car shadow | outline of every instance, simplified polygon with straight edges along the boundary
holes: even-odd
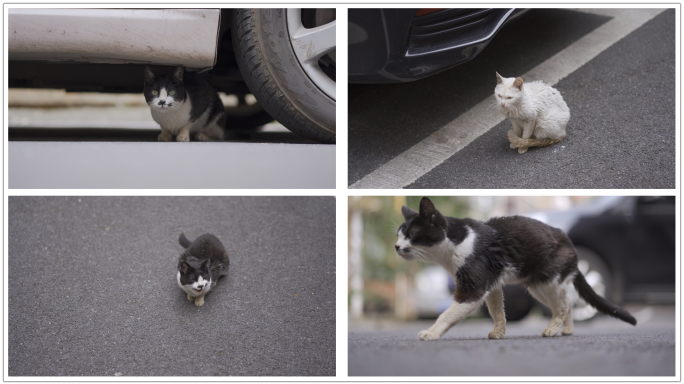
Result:
[[[95,128],[10,128],[8,130],[8,141],[87,141],[106,142],[110,141],[117,142],[156,142],[160,129],[127,129]],[[224,142],[241,143],[274,143],[297,144],[317,144],[317,142],[291,132],[284,132],[262,131],[258,129],[252,130],[230,130]]]

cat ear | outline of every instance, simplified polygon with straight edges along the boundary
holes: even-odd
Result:
[[[513,84],[513,87],[518,88],[520,90],[522,90],[523,82],[523,80],[519,77],[517,78],[516,78]]]
[[[404,217],[407,221],[419,215],[418,214],[418,213],[406,206],[402,206],[402,208],[401,210]]]
[[[437,211],[430,199],[426,197],[423,197],[420,202],[419,209],[421,217],[422,216],[427,217],[431,217]]]
[[[155,74],[154,74],[149,66],[145,66],[145,81],[149,81],[154,80],[155,76]]]
[[[181,274],[186,274],[190,272],[191,268],[189,264],[187,263],[188,262],[182,261],[180,266],[180,270]]]
[[[501,75],[496,72],[497,82],[497,84],[503,84],[503,79]]]
[[[174,82],[178,83],[182,83],[183,81],[184,66],[178,66],[175,71],[173,75],[173,78]]]
[[[207,259],[200,264],[200,269],[203,270],[208,269],[210,264],[210,259]]]
[[[429,218],[430,222],[432,226],[438,225],[439,226],[446,225],[446,220],[443,216],[434,206],[434,205],[429,198],[425,197],[420,201],[420,214],[422,217]]]

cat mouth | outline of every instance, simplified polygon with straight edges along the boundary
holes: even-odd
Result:
[[[197,293],[201,293],[202,291],[202,289],[192,289]]]

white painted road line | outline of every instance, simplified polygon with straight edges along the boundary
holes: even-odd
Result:
[[[410,184],[455,154],[505,119],[498,111],[487,107],[496,101],[492,95],[439,130],[350,186],[351,189],[400,189]],[[521,76],[526,81],[542,80],[552,86],[594,58],[599,54],[665,10],[666,9],[577,9],[583,12],[612,16],[611,20]],[[505,76],[513,76],[516,74],[501,74]]]

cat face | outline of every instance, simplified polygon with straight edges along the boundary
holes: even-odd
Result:
[[[210,271],[209,260],[205,260],[198,267],[194,267],[184,260],[179,263],[179,268],[177,276],[178,283],[181,288],[189,294],[196,297],[204,294],[210,290],[212,284]]]
[[[420,212],[418,213],[407,207],[402,207],[402,213],[406,221],[399,228],[397,232],[398,239],[395,248],[398,254],[403,258],[407,260],[421,259],[426,261],[430,259],[429,254],[429,248],[442,244],[446,238],[446,229],[447,223],[445,218],[435,208],[432,202],[427,198],[423,198],[420,203]]]
[[[521,78],[503,78],[496,72],[497,80],[497,85],[494,92],[498,105],[505,111],[517,111],[519,105],[523,94],[522,88],[523,86],[523,82]]]
[[[145,83],[144,94],[148,105],[153,109],[164,111],[180,108],[185,100],[185,92],[183,84],[183,78],[184,68],[179,66],[176,70],[173,75],[155,75],[148,65],[145,69]]]

